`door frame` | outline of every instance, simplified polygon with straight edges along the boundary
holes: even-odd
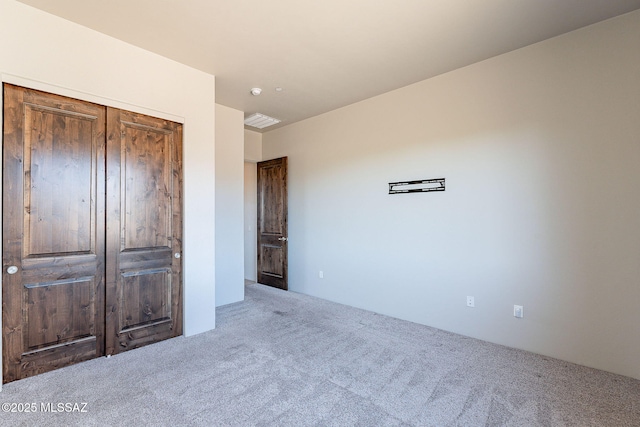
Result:
[[[138,105],[82,91],[72,88],[29,78],[25,76],[5,72],[0,69],[0,86],[5,83],[11,84],[80,100],[94,103],[109,107],[117,108],[172,121],[185,125],[185,118],[165,111],[151,109]],[[185,333],[186,305],[185,296],[188,288],[184,279],[185,269],[183,264],[182,273],[183,292],[181,297],[183,309],[182,316],[182,326],[183,334]],[[0,158],[0,206],[3,199],[3,174],[2,162]],[[0,332],[3,328],[1,311],[2,303],[2,277],[0,273]],[[0,339],[0,367],[3,366],[3,354],[2,339]],[[3,371],[0,368],[0,393],[4,384]],[[4,110],[4,99],[0,95],[0,110]],[[0,133],[3,128],[3,114],[0,114]],[[0,154],[2,152],[4,138],[0,137]],[[185,144],[183,139],[182,151],[183,163],[185,158],[184,151]],[[0,225],[4,221],[4,217],[0,209]],[[0,259],[3,259],[3,252],[2,245],[0,245]],[[183,213],[186,198],[183,192]],[[1,225],[0,227],[0,242],[3,238]],[[184,220],[182,234],[185,236]]]

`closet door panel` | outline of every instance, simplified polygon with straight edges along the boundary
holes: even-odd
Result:
[[[104,192],[105,184],[105,130],[106,108],[94,104],[5,84],[4,94],[3,171],[3,363],[4,381],[8,382],[104,354],[104,292],[105,232]]]
[[[3,174],[3,257],[2,261],[3,371],[4,381],[8,382],[106,354],[112,354],[182,334],[182,125],[171,122],[11,85],[4,85]]]
[[[106,352],[112,354],[182,334],[182,216],[181,211],[182,195],[182,126],[175,123],[121,110],[108,108],[107,221],[107,244],[110,249],[107,258],[107,329]]]

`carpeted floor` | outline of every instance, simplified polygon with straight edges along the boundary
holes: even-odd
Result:
[[[102,358],[5,385],[0,395],[0,403],[36,403],[36,413],[0,413],[0,426],[72,425],[94,426],[183,426],[501,426],[640,426],[640,381],[469,338],[302,295],[253,284],[246,287],[246,301],[217,309],[217,329],[197,336],[177,338],[108,358]],[[42,412],[42,403],[57,409],[57,403],[86,403],[85,412]]]

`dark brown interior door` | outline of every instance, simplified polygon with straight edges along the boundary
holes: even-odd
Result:
[[[176,123],[116,109],[107,108],[107,246],[109,250],[107,260],[107,276],[106,354],[113,354],[182,334],[182,273],[182,217],[181,213],[182,175],[182,126]]]
[[[257,166],[257,189],[258,195],[257,232],[258,259],[257,264],[258,268],[257,277],[259,283],[286,290],[288,289],[287,265],[287,250],[288,246],[287,227],[287,157],[261,162]]]
[[[3,269],[2,275],[3,331],[3,382],[8,382],[102,355],[104,351],[104,306],[105,220],[104,201],[105,173],[105,107],[5,84],[4,89],[3,172]]]

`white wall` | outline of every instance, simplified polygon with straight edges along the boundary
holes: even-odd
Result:
[[[0,0],[0,72],[2,81],[20,84],[47,91],[184,122],[184,335],[191,335],[215,328],[215,269],[214,265],[215,230],[212,218],[215,205],[214,181],[215,111],[215,81],[214,77],[12,0]]]
[[[289,156],[289,285],[290,289],[467,335],[634,377],[640,379],[640,119],[640,10],[331,112],[263,134],[263,158]],[[387,195],[389,181],[446,177],[446,192],[424,194]],[[524,305],[524,319],[513,318],[513,304]],[[465,307],[465,296],[475,296],[476,308]]]
[[[244,217],[243,200],[244,176],[244,112],[216,104],[216,171],[215,175],[216,207],[215,223],[216,227],[216,305],[218,306],[244,300],[244,243],[243,239]]]
[[[254,131],[244,129],[244,157],[245,161],[250,162],[257,162],[262,161],[262,134]]]
[[[244,227],[245,232],[244,239],[245,275],[245,279],[257,281],[257,237],[256,233],[257,215],[257,174],[256,163],[262,161],[262,135],[263,134],[245,129],[244,134],[244,157],[245,161],[244,184],[245,209],[244,216]]]
[[[257,219],[257,163],[245,162],[244,167],[244,276],[246,280],[257,281],[257,237],[256,233]]]

